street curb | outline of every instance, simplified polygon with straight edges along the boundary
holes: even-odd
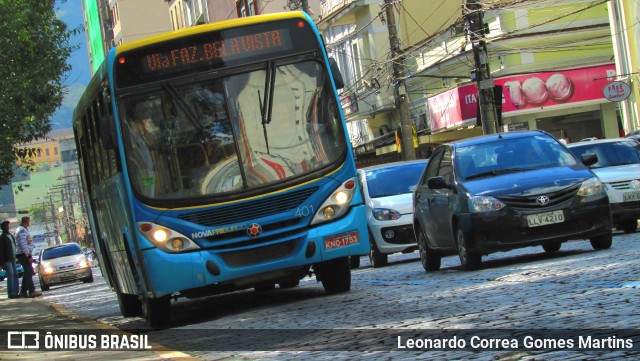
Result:
[[[64,317],[71,320],[75,320],[92,325],[95,329],[104,330],[117,331],[124,334],[132,334],[107,323],[81,315],[67,309],[61,305],[52,303],[42,298],[34,298],[33,300],[51,309],[51,310]],[[199,360],[199,359],[177,350],[172,350],[165,346],[149,340],[149,345],[153,347],[150,351],[160,358],[168,360]],[[153,350],[153,348],[161,348],[168,349],[165,351]]]

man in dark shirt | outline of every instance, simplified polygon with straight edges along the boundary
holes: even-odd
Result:
[[[0,266],[6,271],[8,298],[19,298],[19,279],[17,274],[15,254],[15,243],[14,236],[9,231],[10,222],[6,220],[1,223],[2,234],[0,236]]]

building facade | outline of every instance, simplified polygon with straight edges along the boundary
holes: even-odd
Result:
[[[476,61],[471,43],[468,5],[477,2],[467,0],[428,2],[417,0],[392,1],[402,57],[390,58],[388,32],[384,5],[380,1],[352,0],[326,0],[322,3],[322,15],[318,25],[324,32],[328,48],[337,59],[348,85],[342,93],[342,106],[348,119],[351,136],[357,153],[388,157],[398,150],[391,136],[383,134],[396,128],[400,121],[393,93],[388,91],[399,81],[405,81],[410,106],[411,120],[418,130],[421,151],[418,156],[428,155],[430,148],[443,142],[483,134],[478,118],[478,85],[471,77],[477,62],[488,65],[494,84],[502,87],[502,118],[499,130],[540,129],[574,141],[589,137],[612,138],[637,127],[637,82],[638,57],[636,16],[639,10],[636,2],[623,0],[608,2],[597,2],[574,0],[513,2],[509,1],[481,2],[485,34],[476,34],[486,46],[488,56]],[[614,81],[626,82],[632,88],[631,95],[623,101],[605,96]],[[390,64],[401,60],[405,73],[392,80]],[[380,93],[383,104],[371,100],[371,93]]]
[[[209,17],[211,21],[218,21],[255,15],[273,13],[296,10],[302,10],[304,5],[302,0],[208,0]],[[306,0],[309,9],[308,13],[315,22],[320,18],[320,0]]]
[[[83,0],[83,4],[89,56],[93,73],[97,70],[102,63],[108,51],[114,46],[173,30],[170,14],[170,2],[166,0]],[[183,2],[192,2],[183,0]]]
[[[102,63],[108,51],[114,46],[170,31],[212,22],[247,16],[293,10],[301,10],[303,1],[299,0],[83,0],[83,5],[89,56],[93,73],[97,70]],[[320,10],[320,0],[307,0],[311,17],[315,20],[319,18]]]
[[[627,132],[640,129],[640,123],[639,119],[640,111],[638,101],[640,98],[640,90],[637,85],[640,81],[640,44],[638,44],[640,37],[640,26],[638,26],[638,18],[640,15],[640,3],[634,0],[613,0],[608,2],[611,28],[611,33],[615,57],[616,71],[618,78],[629,84],[631,91],[628,98],[621,101],[620,109],[623,115],[624,127]]]
[[[502,86],[502,122],[500,130],[541,129],[575,142],[588,137],[615,137],[621,134],[620,103],[607,100],[602,91],[611,81],[619,79],[614,62],[607,4],[582,1],[538,1],[516,6],[498,6],[484,11],[484,20],[489,28],[483,39],[487,44],[488,62],[495,85]],[[404,38],[409,47],[407,83],[416,105],[415,112],[425,112],[431,134],[447,133],[458,130],[456,134],[440,135],[444,138],[463,138],[470,134],[476,134],[478,100],[476,83],[469,78],[474,65],[474,60],[465,26],[464,14],[449,17],[457,20],[431,31],[424,29],[413,15],[423,2],[404,0],[401,12],[402,34],[433,34],[422,40],[408,36]],[[437,141],[439,137],[425,136],[425,141]],[[445,14],[437,19],[448,18]]]
[[[318,26],[325,38],[329,56],[335,58],[345,81],[345,88],[340,91],[341,103],[347,122],[350,138],[361,166],[381,161],[392,161],[398,158],[398,154],[389,154],[380,160],[380,150],[389,145],[395,146],[394,129],[401,123],[396,108],[396,100],[394,96],[394,84],[391,75],[393,71],[393,61],[390,57],[388,28],[379,1],[359,0],[322,0],[321,5],[321,13]]]
[[[28,158],[35,163],[35,171],[46,171],[52,168],[62,166],[62,161],[61,147],[60,143],[66,140],[72,140],[74,135],[72,128],[65,129],[53,130],[49,132],[46,138],[37,140],[25,145],[21,146],[21,148],[32,148],[37,150],[35,155]]]

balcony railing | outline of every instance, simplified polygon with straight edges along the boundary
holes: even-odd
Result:
[[[322,0],[321,3],[321,18],[325,18],[335,11],[340,9],[351,3],[357,1],[355,0]]]

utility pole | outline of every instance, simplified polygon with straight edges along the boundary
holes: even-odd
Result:
[[[391,59],[393,59],[393,76],[395,101],[396,105],[400,112],[401,134],[401,152],[403,160],[416,160],[416,154],[413,142],[413,126],[411,123],[409,111],[409,101],[404,80],[400,80],[404,75],[403,57],[400,57],[401,53],[397,32],[393,0],[385,0],[385,6],[386,18],[389,36],[391,55]]]
[[[63,217],[63,222],[65,225],[67,238],[67,242],[72,242],[70,231],[69,220],[69,218],[67,214],[68,211],[64,201],[65,201],[65,194],[64,189],[60,189],[61,199],[63,211],[64,212]]]
[[[86,222],[83,222],[84,228],[84,238],[87,246],[91,246],[88,244],[89,238],[89,231],[88,220],[89,216],[87,212],[87,209],[85,205],[83,186],[81,182],[80,175],[79,173],[76,173],[76,179],[79,195],[79,201],[82,214],[85,220],[86,217]]]
[[[71,226],[71,231],[70,233],[72,238],[69,240],[74,243],[77,239],[77,234],[75,214],[73,199],[73,193],[71,189],[71,185],[70,183],[66,183],[66,187],[69,205],[70,214],[69,223],[70,228]]]
[[[54,240],[52,244],[57,244],[58,240],[57,236],[58,237],[60,233],[60,226],[57,218],[56,217],[55,208],[52,195],[49,195],[50,204],[52,217],[52,221],[54,222],[55,231],[56,235]]]
[[[471,75],[472,80],[476,81],[478,89],[479,114],[476,116],[480,118],[484,134],[493,134],[499,132],[498,119],[498,113],[496,109],[494,87],[494,82],[491,76],[489,65],[489,58],[486,46],[485,36],[486,35],[481,4],[478,0],[467,0],[465,19],[467,24],[469,39],[471,41],[475,67]],[[499,91],[500,101],[502,101],[502,95]]]

